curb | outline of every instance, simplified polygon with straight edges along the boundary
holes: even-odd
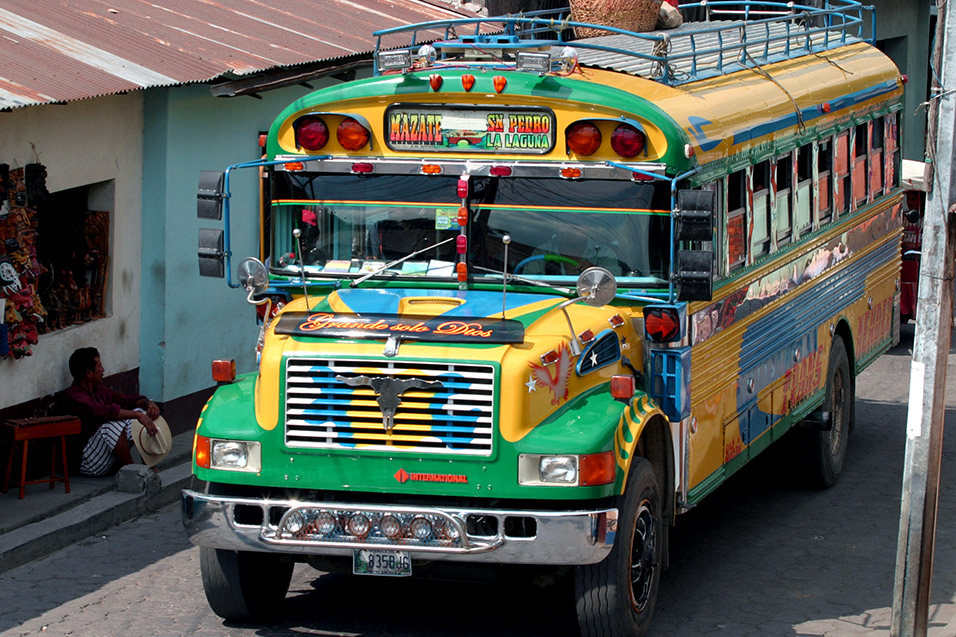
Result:
[[[189,486],[191,475],[191,462],[184,462],[159,472],[161,485],[158,489],[136,494],[113,490],[96,496],[63,512],[0,535],[0,573],[7,571],[49,554],[85,538],[133,518],[149,513],[178,500],[180,496],[180,490]]]

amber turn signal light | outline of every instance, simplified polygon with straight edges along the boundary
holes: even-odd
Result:
[[[592,486],[612,483],[615,479],[616,471],[613,452],[609,451],[603,453],[593,454],[581,455],[579,468],[580,474],[579,484],[582,486]]]
[[[200,435],[196,434],[194,438],[194,457],[197,466],[203,468],[210,468],[210,439]]]

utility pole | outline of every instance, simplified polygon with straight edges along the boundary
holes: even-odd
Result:
[[[924,223],[913,360],[911,370],[900,522],[891,627],[893,637],[926,636],[934,552],[945,404],[944,400],[947,364],[952,328],[954,256],[954,203],[956,199],[956,176],[953,169],[953,159],[956,152],[956,48],[956,16],[952,0],[937,0],[938,16],[932,65],[942,77],[942,87],[934,75],[928,126],[927,150],[931,158],[927,176],[930,187]]]

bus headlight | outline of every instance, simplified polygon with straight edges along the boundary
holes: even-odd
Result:
[[[259,442],[226,440],[220,440],[212,439],[210,447],[211,464],[210,468],[215,469],[248,472],[259,472],[261,468],[261,446]]]
[[[578,455],[571,455],[520,454],[519,459],[519,469],[518,474],[519,484],[528,486],[537,485],[576,486],[578,482]]]
[[[539,454],[520,454],[518,460],[518,483],[524,486],[595,486],[614,483],[617,472],[613,450],[590,454],[567,454],[561,455]]]

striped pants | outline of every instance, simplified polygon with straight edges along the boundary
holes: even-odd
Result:
[[[83,448],[80,469],[81,474],[91,476],[102,476],[107,474],[116,462],[116,458],[112,453],[121,436],[125,436],[126,443],[131,445],[132,435],[131,428],[132,420],[120,420],[107,422],[100,426]]]

